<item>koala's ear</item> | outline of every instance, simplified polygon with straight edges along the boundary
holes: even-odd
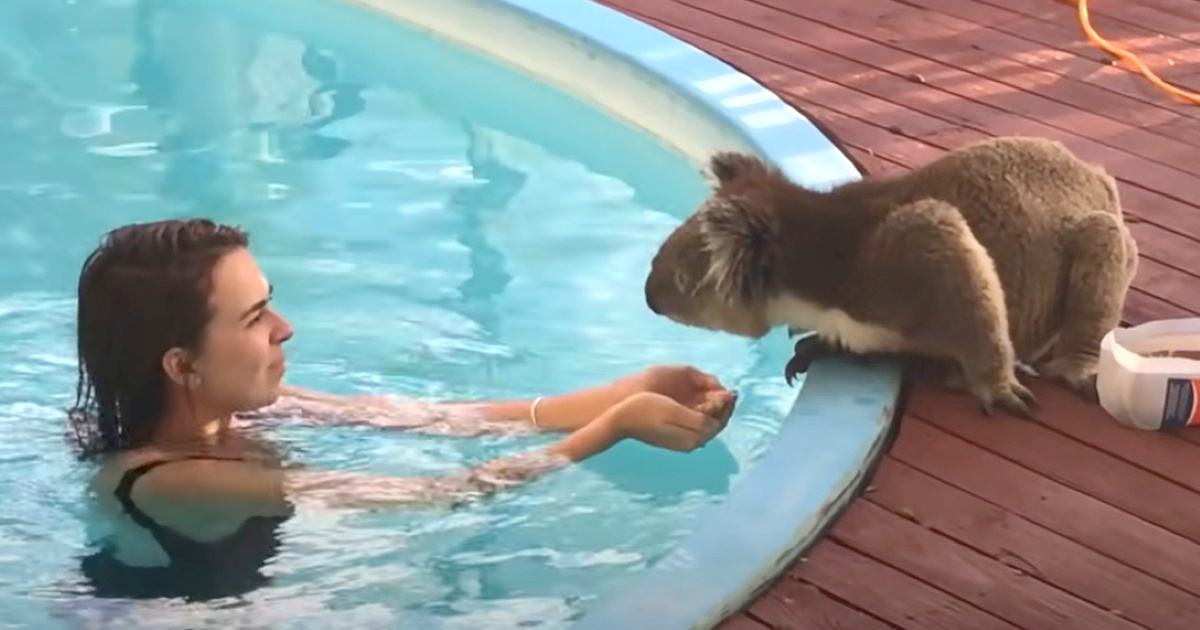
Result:
[[[727,151],[714,153],[709,162],[709,171],[719,184],[725,184],[737,178],[749,175],[765,175],[770,174],[772,169],[758,157],[747,153]]]
[[[749,303],[763,298],[770,283],[772,254],[770,244],[774,232],[773,221],[767,212],[726,197],[713,197],[698,214],[702,246],[709,255],[709,267],[703,281],[713,287],[718,296],[731,305],[737,302]]]

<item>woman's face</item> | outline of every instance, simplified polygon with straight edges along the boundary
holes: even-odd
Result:
[[[220,257],[212,272],[212,288],[209,300],[213,315],[206,328],[200,352],[193,364],[194,371],[200,378],[196,390],[214,409],[232,413],[254,409],[270,404],[276,400],[285,369],[285,358],[282,344],[293,335],[291,324],[269,306],[271,288],[248,249],[238,248]]]

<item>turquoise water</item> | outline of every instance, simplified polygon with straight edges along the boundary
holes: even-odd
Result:
[[[155,626],[426,627],[561,627],[631,573],[647,569],[669,552],[703,509],[721,500],[769,444],[795,394],[780,378],[788,346],[778,337],[759,343],[674,325],[645,309],[641,284],[656,246],[704,195],[704,183],[691,164],[641,133],[517,72],[357,9],[332,2],[255,2],[254,12],[233,13],[233,3],[190,2],[5,0],[0,9],[0,242],[0,478],[0,625],[22,627]],[[127,222],[200,214],[247,228],[260,263],[275,285],[278,306],[298,330],[289,347],[289,382],[325,390],[460,399],[527,397],[595,384],[658,362],[692,362],[742,391],[742,402],[729,428],[706,448],[685,456],[629,444],[520,490],[455,511],[301,512],[284,526],[282,550],[268,567],[274,583],[238,599],[200,604],[94,599],[78,574],[78,559],[115,532],[91,510],[83,486],[91,470],[71,457],[62,409],[70,404],[75,379],[74,292],[79,265],[104,231]],[[436,475],[543,443],[551,437],[444,438],[351,428],[281,425],[269,433],[307,466],[403,475]]]

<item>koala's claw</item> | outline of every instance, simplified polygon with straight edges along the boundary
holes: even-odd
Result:
[[[986,416],[993,416],[997,407],[1021,419],[1032,421],[1037,421],[1035,412],[1040,406],[1036,396],[1025,386],[1014,380],[1003,390],[995,393],[983,392],[977,393],[982,413]]]
[[[799,355],[794,355],[788,362],[785,367],[784,374],[786,382],[789,386],[793,386],[795,380],[798,375],[807,372],[812,360],[807,360]]]
[[[833,353],[835,349],[815,335],[809,335],[796,342],[793,356],[788,362],[784,371],[785,380],[791,387],[797,375],[807,372],[814,360]]]

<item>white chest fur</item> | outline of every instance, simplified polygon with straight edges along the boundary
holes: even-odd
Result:
[[[772,300],[768,306],[768,317],[777,325],[785,324],[818,333],[824,339],[854,352],[888,352],[905,350],[906,343],[901,335],[884,327],[859,321],[839,309],[828,309],[796,297],[783,297]]]

